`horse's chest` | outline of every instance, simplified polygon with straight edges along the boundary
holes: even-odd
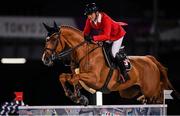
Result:
[[[86,71],[92,70],[92,65],[88,62],[86,62],[80,65],[81,69],[81,70]]]

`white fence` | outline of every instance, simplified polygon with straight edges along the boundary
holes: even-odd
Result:
[[[143,115],[161,115],[163,116],[167,114],[167,105],[163,105],[159,104],[161,105],[111,105],[95,106],[91,105],[87,106],[20,106],[19,109],[19,115],[78,115],[85,116],[92,115],[111,116],[130,115],[138,115],[136,116]]]

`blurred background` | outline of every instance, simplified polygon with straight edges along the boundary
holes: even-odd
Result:
[[[180,49],[180,13],[177,11],[180,11],[177,1],[151,0],[146,1],[142,0],[74,0],[53,0],[39,1],[35,0],[25,1],[10,1],[8,0],[1,3],[0,14],[0,59],[5,58],[25,58],[26,62],[23,64],[6,64],[0,63],[0,103],[14,99],[14,91],[24,91],[24,102],[29,105],[76,105],[67,98],[65,96],[61,86],[58,80],[58,75],[69,70],[69,67],[64,66],[62,62],[58,62],[52,67],[48,67],[42,64],[41,58],[45,42],[46,32],[42,25],[42,21],[52,26],[54,21],[56,21],[58,25],[66,24],[77,28],[83,30],[86,18],[83,14],[85,4],[93,1],[98,5],[101,10],[105,12],[115,20],[118,21],[123,21],[128,23],[128,26],[124,28],[127,32],[124,42],[125,47],[128,55],[145,55],[149,54],[155,56],[164,66],[168,68],[168,76],[175,89],[180,92],[180,88],[178,86],[180,83],[179,65],[180,65],[179,57]],[[119,98],[117,91],[112,93],[103,95],[103,103],[107,105],[118,104],[134,104],[137,102]],[[178,110],[180,103],[177,99],[172,100],[167,100],[168,108],[168,114],[180,114]],[[85,91],[83,91],[90,100],[90,104],[95,104],[95,96]]]

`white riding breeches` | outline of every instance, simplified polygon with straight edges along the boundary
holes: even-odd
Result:
[[[114,58],[115,58],[117,52],[119,52],[119,50],[121,47],[123,40],[124,36],[115,41],[113,41],[112,47],[111,51]]]

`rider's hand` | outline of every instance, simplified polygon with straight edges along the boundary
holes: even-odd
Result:
[[[92,43],[93,39],[92,36],[88,35],[84,36],[84,39],[88,42]]]

